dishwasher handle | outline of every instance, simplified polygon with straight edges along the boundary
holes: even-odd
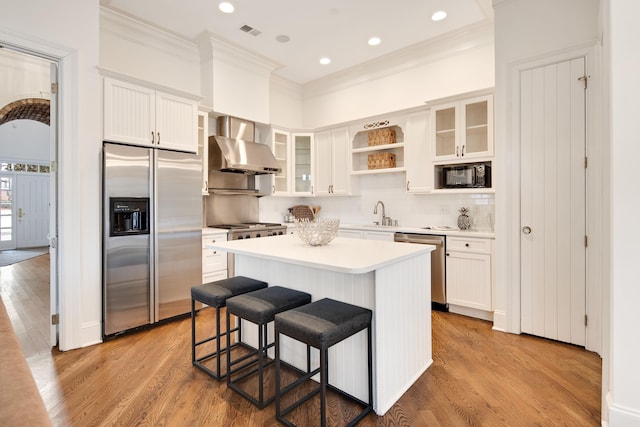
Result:
[[[444,236],[425,235],[419,234],[414,235],[402,233],[396,233],[394,236],[394,241],[400,242],[435,245],[437,246],[444,245]]]

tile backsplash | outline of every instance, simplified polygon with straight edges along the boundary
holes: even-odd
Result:
[[[398,222],[400,226],[423,227],[433,225],[442,225],[457,226],[458,208],[468,207],[473,231],[493,231],[495,204],[495,194],[410,194],[405,191],[405,175],[402,173],[390,174],[355,176],[352,180],[359,180],[359,194],[354,196],[318,197],[287,197],[271,196],[261,198],[259,203],[260,221],[282,222],[289,207],[299,204],[317,205],[322,206],[318,216],[339,218],[343,224],[370,224],[381,219],[381,208],[376,215],[372,213],[378,200],[385,204],[385,214]]]

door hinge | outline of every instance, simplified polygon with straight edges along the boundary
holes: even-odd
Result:
[[[584,324],[586,328],[588,324],[588,315],[585,314],[584,319]]]
[[[58,83],[51,83],[51,91],[53,94],[57,94],[58,92]]]
[[[54,325],[58,325],[59,323],[59,314],[52,314],[51,317],[51,324]]]
[[[588,236],[585,235],[584,238],[584,246],[587,247],[588,247]]]
[[[50,247],[54,249],[58,248],[57,247],[57,237],[54,237],[50,239]]]
[[[578,78],[578,80],[583,82],[584,84],[584,89],[586,90],[588,86],[588,79],[591,77],[587,75],[585,75],[583,76]]]
[[[52,161],[50,165],[50,168],[51,172],[57,172],[57,161]]]

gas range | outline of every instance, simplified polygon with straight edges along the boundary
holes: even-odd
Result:
[[[228,240],[236,240],[252,238],[265,237],[277,235],[282,235],[286,234],[286,226],[278,223],[267,223],[253,222],[251,223],[242,223],[226,224],[210,225],[209,227],[215,228],[228,229]]]

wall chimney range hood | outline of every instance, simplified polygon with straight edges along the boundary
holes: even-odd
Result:
[[[209,136],[209,170],[224,172],[238,173],[247,175],[274,174],[282,171],[269,147],[265,145],[254,142],[255,136],[255,123],[233,117],[225,116],[217,118],[218,130],[218,136]]]

